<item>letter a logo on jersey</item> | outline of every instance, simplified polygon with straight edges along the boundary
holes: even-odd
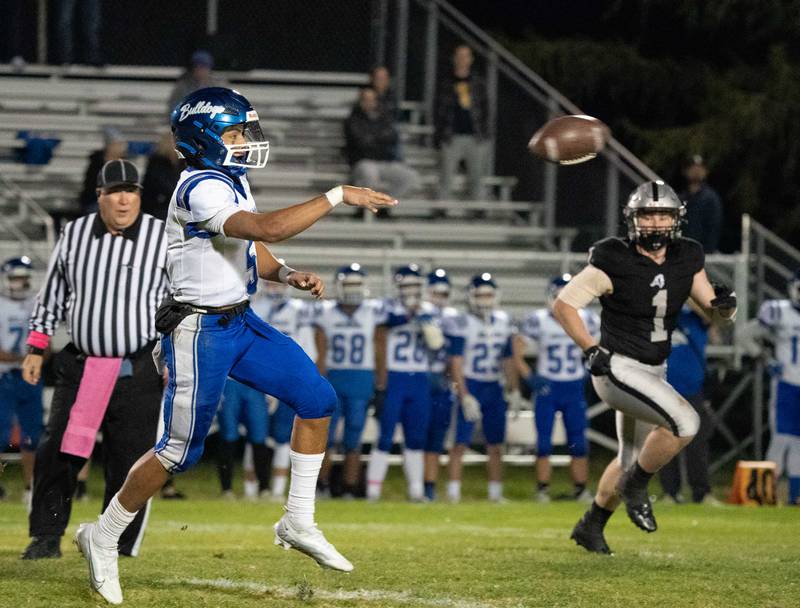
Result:
[[[659,289],[663,289],[665,285],[665,281],[664,276],[663,274],[660,274],[656,275],[652,282],[651,281],[650,287],[658,287]]]

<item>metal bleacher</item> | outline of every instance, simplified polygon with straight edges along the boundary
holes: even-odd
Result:
[[[166,102],[178,72],[175,68],[110,67],[65,69],[31,65],[22,75],[2,66],[0,70],[0,221],[0,250],[9,251],[25,237],[23,245],[35,258],[46,259],[49,241],[40,222],[32,221],[31,208],[51,213],[73,212],[90,153],[102,147],[102,130],[110,125],[120,130],[129,141],[154,143],[168,128]],[[431,145],[432,127],[420,123],[416,104],[407,101],[402,106],[409,119],[399,125],[407,161],[420,172],[421,189],[392,212],[391,219],[357,218],[351,209],[343,207],[305,233],[275,248],[292,262],[327,273],[345,262],[360,261],[378,273],[374,294],[384,294],[391,265],[413,261],[457,267],[456,276],[465,283],[470,273],[487,270],[497,273],[510,307],[520,308],[542,299],[511,287],[510,282],[520,277],[517,255],[530,256],[532,252],[568,252],[575,231],[541,228],[541,203],[509,200],[516,181],[514,177],[488,176],[484,179],[487,201],[460,201],[467,185],[462,175],[455,180],[454,200],[437,200],[438,157]],[[359,74],[250,71],[222,74],[250,99],[259,112],[263,129],[272,143],[268,168],[248,174],[260,210],[277,208],[310,198],[338,183],[348,183],[348,168],[342,155],[344,140],[342,125],[366,76]],[[16,150],[25,144],[19,137],[22,130],[61,140],[47,165],[25,165],[16,160]],[[146,157],[132,158],[144,170]]]

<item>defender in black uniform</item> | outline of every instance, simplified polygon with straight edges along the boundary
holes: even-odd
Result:
[[[554,306],[554,314],[565,330],[585,352],[596,392],[607,404],[616,410],[619,454],[607,467],[600,481],[594,503],[573,530],[572,539],[590,551],[611,553],[603,534],[605,524],[622,499],[634,524],[647,532],[654,532],[657,528],[647,490],[648,480],[691,441],[699,427],[699,417],[689,403],[665,381],[665,363],[671,347],[671,336],[681,307],[689,298],[717,321],[730,321],[735,313],[736,298],[729,288],[711,285],[704,270],[704,254],[700,243],[680,237],[680,224],[685,206],[670,187],[660,181],[643,183],[631,194],[624,210],[628,231],[628,239],[611,238],[600,241],[590,251],[589,264],[562,290]],[[590,303],[597,296],[602,306],[600,344],[587,331],[577,311]]]

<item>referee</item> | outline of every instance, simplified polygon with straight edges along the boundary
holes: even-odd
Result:
[[[167,292],[165,223],[140,211],[141,184],[136,166],[127,160],[111,160],[102,167],[97,176],[98,212],[86,215],[66,224],[49,262],[46,279],[38,295],[30,322],[29,351],[22,365],[24,380],[33,384],[41,377],[42,355],[59,322],[65,320],[71,341],[55,358],[56,382],[47,428],[37,448],[29,532],[32,539],[21,559],[60,558],[60,541],[68,524],[78,472],[91,453],[97,429],[102,431],[105,474],[104,509],[121,486],[131,466],[144,451],[151,448],[156,437],[163,383],[151,358],[157,335],[154,322],[155,311]],[[120,538],[119,553],[136,556],[148,511],[144,508]]]

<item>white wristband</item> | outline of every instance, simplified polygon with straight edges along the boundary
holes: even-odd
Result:
[[[294,269],[285,265],[282,265],[278,273],[279,281],[284,284],[288,282],[288,277],[291,273],[296,272]]]
[[[325,193],[325,196],[332,207],[334,207],[339,204],[343,202],[344,194],[342,186],[336,186]]]

